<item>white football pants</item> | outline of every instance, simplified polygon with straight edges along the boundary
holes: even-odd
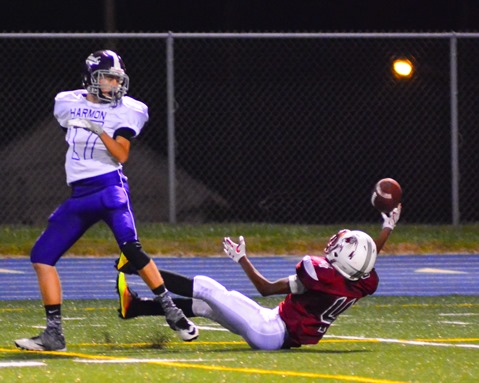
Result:
[[[261,306],[251,299],[236,291],[229,291],[222,285],[216,281],[206,276],[194,276],[193,293],[193,297],[202,301],[193,300],[193,312],[198,316],[205,317],[218,323],[232,332],[243,337],[250,346],[255,349],[273,350],[280,349],[284,342],[286,331],[285,325],[279,315],[279,308],[270,309]]]

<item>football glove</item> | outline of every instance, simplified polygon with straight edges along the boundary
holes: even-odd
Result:
[[[401,211],[401,204],[400,204],[388,214],[384,213],[381,213],[383,219],[383,223],[382,228],[388,228],[392,230],[394,230],[395,227],[400,217]]]
[[[223,245],[224,251],[228,256],[229,257],[236,262],[239,262],[242,257],[246,256],[245,243],[244,237],[240,235],[239,240],[239,244],[237,244],[230,239],[230,237],[225,237],[223,240]]]
[[[99,136],[103,133],[103,129],[100,125],[90,121],[90,120],[82,118],[74,118],[76,119],[71,119],[67,121],[67,123],[68,127],[81,128],[87,129],[88,130]]]

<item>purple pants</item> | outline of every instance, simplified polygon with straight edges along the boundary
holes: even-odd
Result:
[[[131,208],[129,190],[126,177],[120,171],[117,171],[75,182],[72,185],[72,195],[56,209],[49,218],[47,228],[37,240],[31,252],[31,262],[54,266],[61,256],[84,234],[86,230],[99,221],[103,221],[111,228],[119,247],[126,242],[138,241],[133,212]]]

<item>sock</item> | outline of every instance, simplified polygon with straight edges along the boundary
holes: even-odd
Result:
[[[193,311],[193,300],[190,298],[174,298],[173,300],[177,307],[182,310],[185,316],[189,318],[194,317],[196,317],[196,315]]]
[[[167,292],[165,285],[166,284],[163,284],[158,287],[152,290],[153,293],[158,296],[164,294],[166,292]]]
[[[187,297],[192,297],[193,291],[193,279],[167,270],[160,269],[160,272],[163,278],[165,285],[169,286],[172,293],[182,296]]]
[[[134,311],[137,315],[134,316],[164,316],[164,310],[159,301],[147,298],[143,298],[135,301],[135,307]],[[173,301],[176,306],[184,312],[185,316],[190,317],[196,317],[195,313],[193,312],[192,303],[193,302],[191,298],[173,298]]]
[[[57,304],[59,305],[45,305],[46,318],[47,324],[47,329],[53,329],[61,333],[62,333],[62,325],[61,308],[61,304]]]

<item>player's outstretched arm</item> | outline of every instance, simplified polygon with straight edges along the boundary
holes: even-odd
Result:
[[[397,207],[388,214],[384,213],[381,213],[383,220],[382,229],[379,235],[375,240],[376,247],[378,254],[384,246],[388,239],[391,233],[394,229],[400,217],[402,205],[400,203]]]
[[[258,292],[263,296],[267,296],[277,294],[287,294],[291,292],[289,284],[289,277],[283,278],[276,281],[272,282],[263,276],[254,266],[246,255],[246,249],[244,237],[240,235],[238,244],[232,241],[229,237],[224,237],[223,242],[224,252],[233,260],[241,265],[242,269],[254,285]]]

